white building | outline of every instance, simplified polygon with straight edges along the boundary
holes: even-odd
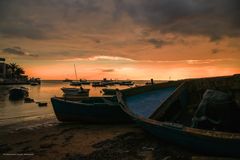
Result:
[[[0,79],[4,79],[6,76],[6,67],[5,58],[0,58]]]

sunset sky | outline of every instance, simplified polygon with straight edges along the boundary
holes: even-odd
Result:
[[[76,66],[79,78],[86,79],[101,79],[105,77],[109,79],[148,79],[152,78],[157,79],[174,79],[228,75],[240,73],[240,0],[194,0],[0,0],[0,57],[5,57],[8,63],[15,62],[20,65],[25,69],[27,75],[41,78],[42,79],[56,79],[75,78],[74,71],[74,63]]]

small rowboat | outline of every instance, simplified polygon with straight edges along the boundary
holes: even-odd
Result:
[[[9,99],[12,100],[20,100],[25,98],[28,97],[29,93],[28,90],[29,89],[24,87],[21,87],[17,88],[12,88],[9,92]]]

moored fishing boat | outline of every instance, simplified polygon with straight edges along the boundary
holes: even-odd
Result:
[[[64,80],[62,81],[65,82],[71,82],[73,81],[67,78]]]
[[[224,121],[216,121],[208,117],[204,122],[208,121],[208,125],[198,126],[193,123],[196,115],[199,114],[199,106],[205,103],[202,98],[207,95],[206,93],[209,89],[214,90],[219,90],[223,93],[230,93],[235,99],[239,103],[240,79],[239,75],[235,75],[233,76],[197,79],[189,80],[185,80],[135,88],[117,92],[118,99],[123,110],[140,126],[157,137],[183,146],[190,149],[197,151],[215,155],[240,156],[240,137],[239,120],[238,115],[239,111],[237,107],[234,108],[233,101],[231,102],[227,101],[226,104],[232,104],[219,115],[225,116],[222,120],[230,119],[233,118],[236,122],[221,124]],[[212,113],[216,113],[223,108],[223,103],[219,103]],[[209,108],[204,108],[206,113]],[[158,93],[162,95],[155,97]],[[171,88],[175,85],[175,89]],[[227,110],[235,110],[229,112]],[[217,91],[214,93],[221,93]],[[232,113],[229,116],[228,113]]]
[[[70,85],[73,86],[79,86],[84,85],[88,85],[91,83],[89,81],[80,79],[79,81],[78,78],[75,63],[74,65],[74,69],[75,73],[76,81],[70,81]]]
[[[101,81],[99,82],[102,84],[108,86],[108,85],[111,86],[115,85],[115,81],[111,80],[113,79],[108,80],[105,78]]]
[[[31,87],[32,86],[36,86],[40,84],[36,82],[35,82],[30,82]]]
[[[154,83],[153,79],[151,79],[150,82],[146,82],[145,85],[153,85]]]
[[[80,79],[80,83],[83,85],[89,85],[90,83],[90,81],[86,80],[84,80]]]
[[[12,100],[20,100],[25,98],[28,97],[29,93],[28,90],[29,89],[24,87],[21,87],[17,88],[12,88],[9,92],[9,99]]]
[[[64,92],[65,97],[66,96],[89,96],[89,93],[90,89],[85,89],[81,87],[79,88],[68,88],[64,87],[60,89]]]
[[[34,85],[32,86],[36,85],[40,85],[41,83],[41,79],[39,78],[30,78],[29,81],[30,85]]]
[[[130,86],[134,85],[134,82],[132,81],[127,80],[125,81],[121,81],[120,80],[119,85],[123,85]]]
[[[94,81],[96,82],[92,82],[92,87],[106,87],[108,85],[105,83],[103,83],[99,81]]]
[[[64,98],[59,98],[55,97],[51,98],[51,100],[55,114],[59,121],[68,122],[77,122],[98,123],[117,123],[130,122],[130,118],[123,112],[117,101],[116,97],[84,97],[73,100],[69,100]]]
[[[79,86],[84,85],[88,85],[91,83],[89,81],[80,79],[79,81],[74,81],[70,82],[70,85],[73,86]]]

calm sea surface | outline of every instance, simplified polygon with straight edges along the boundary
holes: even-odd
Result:
[[[51,97],[56,96],[62,96],[62,92],[60,88],[63,87],[69,87],[69,83],[68,82],[56,81],[42,81],[41,85],[37,86],[23,85],[12,86],[14,85],[8,86],[4,86],[0,85],[0,126],[1,126],[18,122],[31,120],[39,118],[44,118],[55,117],[50,99]],[[47,102],[49,106],[45,107],[40,107],[35,103],[25,103],[22,101],[10,101],[9,98],[9,94],[8,94],[10,89],[15,87],[19,87],[21,86],[25,87],[29,89],[29,97],[34,99],[36,103],[37,102],[40,101]],[[90,96],[100,96],[102,95],[101,91],[103,87],[93,87],[90,85],[85,85],[82,87],[86,88],[90,88]],[[127,86],[123,86],[116,85],[114,86],[104,87],[107,88],[117,88],[121,89],[128,88]],[[146,81],[135,81],[136,86],[137,85],[141,85],[145,84]]]

